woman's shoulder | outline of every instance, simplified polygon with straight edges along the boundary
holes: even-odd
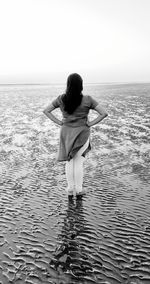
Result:
[[[83,95],[83,98],[85,102],[89,102],[90,103],[94,100],[93,96],[89,95]]]
[[[83,95],[83,102],[87,103],[90,102],[91,98],[91,96],[87,95]]]
[[[63,102],[63,97],[64,99],[65,94],[62,94],[58,95],[57,99],[61,102]]]
[[[91,95],[84,95],[83,98],[83,102],[89,106],[91,108],[95,108],[96,105],[97,107],[98,103]]]
[[[56,107],[61,107],[59,106],[63,103],[62,102],[63,95],[58,95],[52,102],[52,104]]]
[[[83,95],[83,98],[87,101],[91,101],[92,97],[91,95]]]

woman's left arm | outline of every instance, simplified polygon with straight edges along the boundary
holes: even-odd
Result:
[[[52,111],[56,108],[52,105],[54,104],[50,104],[49,106],[44,109],[43,113],[51,120],[55,123],[60,126],[63,125],[63,122],[58,119],[57,117],[52,114]]]

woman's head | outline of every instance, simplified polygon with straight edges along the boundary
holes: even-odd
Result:
[[[70,74],[67,79],[67,83],[66,92],[63,97],[64,109],[68,114],[72,114],[75,110],[81,103],[83,95],[82,96],[83,85],[83,81],[80,75],[76,73],[72,73],[74,74]]]
[[[77,93],[81,93],[83,89],[83,81],[80,75],[76,73],[72,73],[74,74],[70,74],[67,79],[67,86],[66,93],[69,92],[76,91]]]

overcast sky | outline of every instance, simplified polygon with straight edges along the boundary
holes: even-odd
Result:
[[[107,82],[150,81],[150,0],[0,0],[0,83],[7,83],[28,82],[37,83],[48,82],[46,83],[64,82],[69,74],[73,72],[78,72],[84,78],[85,82],[93,83],[98,82],[102,83]]]

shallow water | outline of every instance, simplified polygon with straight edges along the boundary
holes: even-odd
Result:
[[[0,87],[0,179],[0,283],[33,284],[61,283],[68,284],[78,283],[83,284],[89,283],[122,284],[144,284],[150,283],[150,149],[149,141],[150,119],[149,101],[150,97],[150,84],[85,86],[85,94],[91,95],[100,101],[103,107],[107,109],[109,116],[101,123],[91,129],[91,138],[92,150],[88,155],[85,162],[85,173],[84,186],[87,191],[86,196],[81,200],[68,201],[65,191],[66,185],[64,163],[56,163],[55,158],[58,146],[59,128],[44,116],[42,111],[49,102],[63,91],[64,87],[32,86]],[[94,117],[95,113],[91,111],[90,118]],[[56,115],[61,116],[57,109]]]

